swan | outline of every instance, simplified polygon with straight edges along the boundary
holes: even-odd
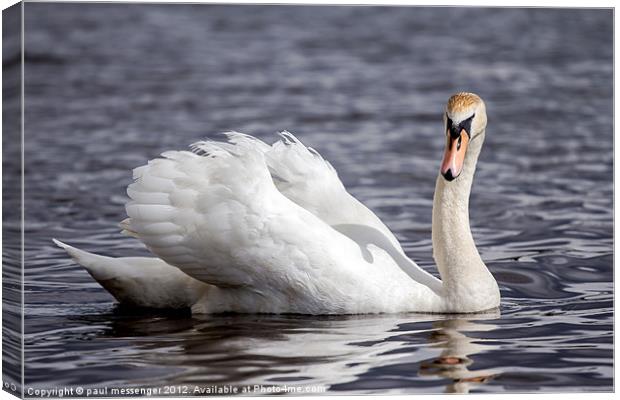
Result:
[[[469,313],[497,308],[500,302],[498,285],[478,253],[469,227],[469,197],[477,161],[484,141],[487,121],[485,104],[477,94],[462,92],[449,97],[443,117],[446,148],[436,182],[432,215],[433,254],[441,280],[426,272],[406,256],[397,239],[375,214],[348,193],[331,164],[288,132],[281,132],[277,142],[270,146],[254,137],[236,132],[226,132],[227,141],[203,141],[193,144],[190,151],[169,151],[133,171],[134,182],[128,186],[127,218],[121,224],[124,233],[139,239],[156,257],[135,257],[113,258],[89,253],[53,239],[123,305],[159,308],[190,308],[197,313],[239,312],[252,313],[349,314],[415,312],[442,313]]]

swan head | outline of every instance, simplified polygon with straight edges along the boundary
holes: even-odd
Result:
[[[450,97],[447,104],[444,115],[444,132],[446,135],[446,147],[440,170],[441,175],[448,181],[454,180],[461,174],[467,150],[471,142],[480,136],[484,133],[487,121],[485,105],[481,98],[476,94],[464,92],[460,92]]]

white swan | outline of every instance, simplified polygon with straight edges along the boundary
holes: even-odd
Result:
[[[141,240],[158,258],[111,258],[87,253],[55,240],[121,303],[150,307],[191,307],[194,312],[292,313],[325,314],[399,312],[429,312],[450,313],[473,312],[498,307],[500,298],[497,283],[479,256],[469,228],[468,202],[477,160],[485,136],[486,114],[484,102],[474,93],[458,93],[449,99],[444,117],[447,146],[435,190],[432,227],[433,253],[442,281],[436,279],[407,258],[397,240],[377,216],[348,193],[331,165],[314,150],[306,147],[290,133],[281,133],[281,140],[270,146],[249,135],[228,132],[228,142],[205,141],[193,144],[193,151],[170,151],[134,170],[134,182],[126,190],[131,199],[125,207],[129,218],[121,223],[124,232]]]

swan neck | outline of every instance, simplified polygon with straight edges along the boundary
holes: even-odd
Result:
[[[464,293],[487,286],[492,290],[497,287],[495,281],[483,262],[477,250],[471,233],[469,221],[469,199],[477,162],[484,138],[483,132],[471,142],[465,157],[463,169],[460,175],[452,181],[447,181],[441,174],[437,177],[433,206],[432,229],[433,255],[443,282],[444,294],[454,296],[465,295]]]

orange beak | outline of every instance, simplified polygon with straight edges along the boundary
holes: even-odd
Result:
[[[469,136],[465,130],[462,128],[457,138],[450,135],[450,131],[447,132],[447,143],[443,159],[440,170],[441,173],[447,181],[451,181],[458,177],[462,171],[465,156],[469,140]]]

